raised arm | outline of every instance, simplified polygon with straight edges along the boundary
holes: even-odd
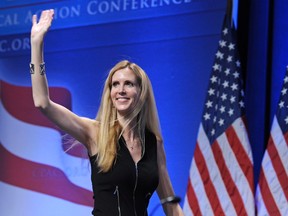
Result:
[[[157,189],[157,193],[160,199],[162,200],[172,196],[175,196],[173,188],[170,179],[166,165],[166,157],[164,149],[163,142],[162,141],[158,141],[157,146],[157,159],[159,174],[159,184]],[[164,205],[163,203],[163,208],[167,216],[184,216],[184,215],[180,206],[178,203],[165,203]]]
[[[48,31],[52,23],[54,12],[53,10],[46,10],[41,13],[39,21],[37,23],[37,17],[35,14],[32,19],[31,40],[31,60],[30,69],[32,85],[32,89],[34,104],[38,108],[53,122],[63,130],[85,145],[87,148],[90,154],[96,154],[95,146],[93,142],[93,137],[95,137],[95,129],[97,128],[95,120],[80,117],[73,113],[69,110],[62,106],[57,104],[50,100],[49,95],[48,84],[45,72],[44,55],[43,56],[44,36]]]

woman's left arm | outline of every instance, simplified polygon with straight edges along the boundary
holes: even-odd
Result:
[[[157,159],[159,174],[159,184],[157,189],[157,193],[160,199],[162,200],[168,197],[175,196],[168,172],[166,164],[166,157],[164,148],[163,141],[159,140],[157,140]],[[167,216],[184,216],[184,215],[180,206],[179,203],[166,203],[162,206],[164,210],[164,211]]]

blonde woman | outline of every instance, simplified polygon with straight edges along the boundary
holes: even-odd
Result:
[[[151,84],[145,72],[136,64],[126,61],[122,61],[116,64],[111,70],[106,81],[99,110],[96,119],[90,119],[78,116],[62,106],[50,101],[43,57],[43,45],[44,37],[52,23],[54,10],[44,10],[38,22],[36,15],[33,16],[31,34],[31,60],[30,69],[34,104],[45,115],[63,130],[72,136],[86,147],[89,154],[92,170],[92,183],[94,195],[94,207],[92,214],[96,216],[114,216],[118,215],[127,216],[147,215],[147,209],[150,197],[156,189],[160,199],[164,200],[168,197],[173,197],[174,193],[166,167],[166,161],[159,124],[158,116]],[[178,203],[173,204],[169,203],[162,205],[167,216],[183,216],[182,211]]]

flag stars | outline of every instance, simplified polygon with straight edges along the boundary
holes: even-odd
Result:
[[[223,126],[224,124],[224,119],[220,119],[218,122],[219,126]]]
[[[236,56],[237,45],[233,40],[233,35],[230,35],[230,25],[228,28],[222,29],[222,38],[219,40],[218,47],[214,56],[214,63],[210,67],[212,71],[212,74],[209,81],[210,87],[206,89],[207,98],[204,106],[205,110],[202,115],[202,120],[204,129],[208,136],[210,143],[213,143],[217,137],[223,133],[235,119],[242,115],[245,107],[244,100],[244,92],[241,81],[241,68],[240,59]],[[281,106],[288,110],[288,103],[284,102]],[[288,98],[288,74],[287,77],[287,92],[286,94]],[[287,128],[288,126],[288,113],[287,115]]]
[[[212,129],[211,131],[211,135],[214,136],[215,134],[215,129]]]
[[[206,104],[207,109],[208,108],[211,108],[213,104],[213,102],[209,100],[208,100]]]
[[[232,91],[233,90],[237,90],[238,89],[238,85],[235,83],[234,82],[231,86]]]
[[[217,58],[222,60],[224,58],[224,54],[222,53],[218,50],[216,54],[216,56]]]
[[[229,85],[228,81],[224,81],[222,85],[224,88],[227,88]]]
[[[221,96],[221,98],[224,102],[227,98],[227,94],[223,93]]]
[[[235,44],[231,43],[230,43],[228,47],[230,51],[231,50],[234,50],[235,48]]]
[[[214,71],[218,71],[216,70],[220,71],[221,70],[221,66],[219,64],[215,63],[213,66]]]
[[[236,61],[236,66],[239,67],[241,66],[241,64],[239,60]]]
[[[279,108],[283,108],[284,106],[284,101],[280,101],[279,106]]]
[[[209,113],[205,113],[205,115],[203,116],[205,120],[209,120],[210,118],[210,114]]]
[[[234,114],[234,110],[233,109],[229,109],[228,113],[230,117],[231,116]]]
[[[286,76],[285,75],[284,82],[285,83],[287,83],[288,81],[288,77]]]
[[[219,43],[220,47],[222,48],[227,46],[226,41],[222,40],[220,40]]]
[[[211,88],[210,88],[208,92],[208,93],[210,96],[215,94],[215,90]]]
[[[212,83],[218,82],[217,81],[217,77],[216,76],[212,76],[210,79]]]
[[[288,116],[286,116],[286,118],[284,120],[287,125],[288,123]]]
[[[227,58],[227,62],[229,62],[229,63],[233,61],[233,57],[232,56],[228,56]]]
[[[230,73],[230,69],[228,68],[223,72],[228,76]]]
[[[239,78],[240,75],[238,71],[235,71],[233,74],[233,75],[235,79]]]
[[[223,106],[221,106],[220,111],[222,113],[226,112],[225,111],[225,107]]]
[[[287,88],[283,88],[281,92],[283,96],[284,95],[287,93]]]

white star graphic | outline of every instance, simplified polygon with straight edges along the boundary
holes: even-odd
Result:
[[[228,68],[223,72],[228,76],[230,73],[230,69]]]
[[[212,107],[213,103],[213,102],[208,100],[206,104],[207,108],[208,108]]]
[[[231,96],[230,100],[231,104],[235,102],[235,98],[237,98],[235,96]]]
[[[211,132],[212,137],[215,133],[215,129],[212,129]]]
[[[218,122],[220,127],[221,126],[224,124],[224,119],[220,119]]]
[[[283,108],[284,106],[284,101],[280,101],[279,106],[279,108]]]
[[[228,113],[230,117],[231,116],[234,114],[234,110],[233,109],[229,109]]]
[[[242,100],[240,101],[239,102],[240,107],[244,107],[244,103]]]
[[[220,47],[222,48],[226,46],[226,41],[222,40],[220,40],[219,43]]]
[[[228,81],[224,81],[223,84],[222,84],[224,88],[227,88],[229,85]]]
[[[281,92],[283,96],[284,95],[287,93],[287,88],[283,88]]]
[[[210,114],[206,113],[205,112],[204,119],[206,120],[210,119]]]
[[[235,48],[235,44],[230,43],[228,47],[230,51],[231,50],[234,50]]]
[[[222,60],[224,55],[223,53],[222,53],[218,50],[216,54],[216,56],[217,58]]]
[[[227,94],[223,93],[221,96],[221,98],[224,102],[227,98]]]
[[[222,113],[226,112],[225,111],[225,107],[223,106],[221,106],[220,111]]]
[[[208,93],[210,96],[215,94],[215,90],[211,88],[210,88],[208,92]]]
[[[241,64],[239,60],[236,61],[236,66],[239,67],[241,66]]]
[[[235,79],[238,78],[239,78],[240,75],[239,72],[235,71],[233,74]]]
[[[217,77],[213,75],[210,79],[212,83],[218,82],[217,81]]]
[[[232,56],[228,56],[227,58],[227,62],[232,62],[233,58]]]
[[[220,71],[221,66],[219,64],[215,63],[213,66],[214,71],[218,71],[216,70]]]
[[[223,34],[226,35],[228,34],[228,29],[226,27],[223,31]]]
[[[287,125],[288,123],[288,116],[286,116],[286,118],[284,120]]]
[[[238,85],[235,83],[234,82],[231,86],[232,91],[233,90],[237,90],[238,89]]]

